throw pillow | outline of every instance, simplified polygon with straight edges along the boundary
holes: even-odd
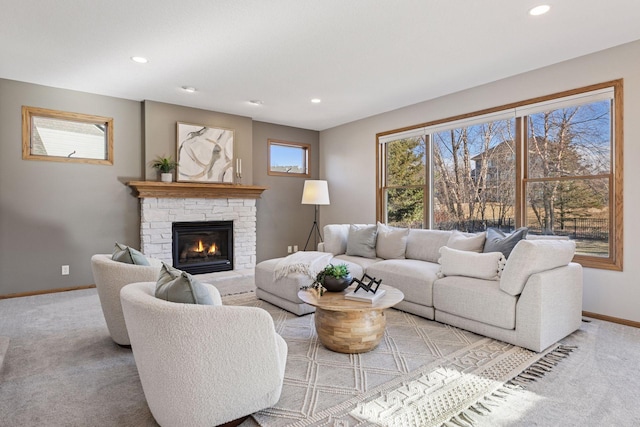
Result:
[[[324,226],[323,230],[324,232],[324,251],[332,253],[334,255],[338,255],[345,254],[347,245],[348,233],[350,228],[349,224],[330,224]]]
[[[509,235],[507,235],[500,230],[491,228],[487,229],[487,234],[483,252],[502,252],[507,259],[515,246],[519,241],[525,239],[528,231],[528,227],[521,227]]]
[[[448,240],[446,246],[450,248],[464,251],[483,252],[483,248],[485,244],[486,235],[484,232],[476,234],[467,233],[463,233],[457,230],[453,230],[451,235]]]
[[[116,242],[112,256],[112,260],[125,263],[139,265],[149,266],[150,264],[146,257],[140,252],[136,250],[125,245],[120,244]]]
[[[440,248],[440,258],[438,261],[441,267],[437,277],[452,276],[463,276],[488,280],[499,280],[505,265],[505,259],[502,253],[498,252],[490,253],[481,253],[457,250],[444,246]]]
[[[384,224],[378,222],[377,225],[376,250],[377,257],[385,259],[404,259],[409,231],[409,228],[400,228],[390,227]]]
[[[376,258],[376,249],[377,225],[356,225],[352,224],[350,226],[347,243],[346,255],[355,256],[359,256],[369,258]]]
[[[172,267],[163,262],[160,272],[159,278],[156,284],[155,297],[172,302],[179,303],[209,305],[215,305],[209,292],[206,287],[195,279],[190,274]]]

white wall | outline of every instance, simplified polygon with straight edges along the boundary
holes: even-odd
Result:
[[[628,44],[540,69],[454,94],[357,121],[320,132],[320,178],[329,180],[331,205],[321,207],[320,218],[321,226],[330,223],[375,223],[376,153],[376,133],[488,108],[620,78],[624,79],[624,237],[624,272],[616,272],[592,269],[584,269],[584,293],[583,310],[640,323],[640,245],[636,244],[640,236],[640,223],[636,214],[640,209],[640,194],[636,187],[640,177],[640,170],[636,164],[640,156],[640,87],[640,40]]]

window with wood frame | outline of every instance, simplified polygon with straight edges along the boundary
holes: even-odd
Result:
[[[528,226],[530,234],[560,236],[576,241],[576,261],[587,267],[622,270],[622,181],[623,115],[622,80],[604,83],[389,132],[378,134],[378,165],[377,220],[388,224],[418,228],[453,229],[474,232],[493,227],[509,232],[520,226]]]
[[[277,176],[292,176],[310,178],[310,144],[269,139],[268,142],[268,175]]]

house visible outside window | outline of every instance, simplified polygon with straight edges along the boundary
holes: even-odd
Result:
[[[268,139],[268,175],[281,176],[285,176],[310,177],[309,163],[310,155],[310,144],[283,141]]]
[[[530,234],[561,236],[575,240],[577,248],[575,260],[586,266],[622,270],[622,81],[620,80],[506,106],[378,135],[378,220],[391,225],[479,232],[493,226],[509,233],[519,226],[528,226]]]

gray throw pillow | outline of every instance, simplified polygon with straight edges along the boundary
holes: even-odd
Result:
[[[129,247],[125,245],[120,244],[116,242],[112,256],[112,260],[125,263],[139,265],[149,266],[150,264],[146,257],[139,251]]]
[[[376,247],[377,225],[354,225],[350,225],[347,243],[346,255],[353,256],[359,256],[369,258],[376,258]]]
[[[172,302],[179,303],[209,305],[215,305],[209,292],[205,286],[193,278],[190,274],[172,267],[163,262],[160,272],[159,278],[156,284],[155,297]]]
[[[379,258],[388,259],[404,259],[405,255],[409,230],[408,228],[402,228],[390,227],[385,224],[378,222],[377,225],[376,250],[376,254]]]
[[[507,258],[517,243],[521,240],[525,239],[528,232],[528,227],[521,227],[509,235],[506,234],[499,230],[491,228],[487,229],[486,238],[483,251],[484,253],[493,252],[500,252]]]

